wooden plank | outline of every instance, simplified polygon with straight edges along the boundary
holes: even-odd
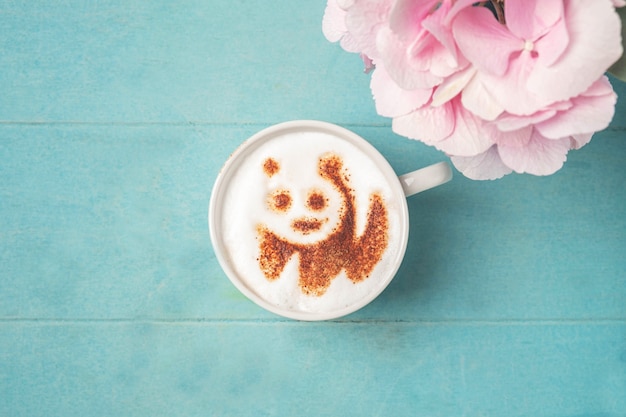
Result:
[[[360,324],[264,323],[260,322],[144,323],[99,322],[69,323],[2,323],[0,329],[5,338],[0,347],[0,414],[34,417],[55,415],[74,416],[96,415],[103,416],[149,415],[154,416],[289,416],[300,415],[321,416],[356,415],[379,416],[504,416],[513,417],[592,416],[621,417],[626,411],[626,323],[568,323],[516,324],[480,323],[435,325],[410,323]]]
[[[271,5],[261,2],[187,0],[174,3],[166,1],[115,1],[101,3],[69,2],[30,2],[22,4],[4,2],[0,7],[3,35],[0,41],[0,90],[4,92],[0,105],[0,121],[202,122],[222,123],[264,123],[303,118],[323,119],[341,122],[382,123],[384,119],[376,117],[368,86],[370,78],[362,73],[362,63],[356,54],[347,54],[324,38],[320,28],[325,2],[274,1]]]

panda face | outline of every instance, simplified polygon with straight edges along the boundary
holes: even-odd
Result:
[[[265,205],[267,219],[264,223],[275,233],[285,239],[294,243],[303,244],[315,243],[328,237],[338,226],[345,206],[344,197],[332,182],[320,175],[320,164],[321,158],[313,163],[288,164],[275,158],[267,158],[263,164],[263,170],[269,179]],[[307,169],[311,172],[302,172]]]

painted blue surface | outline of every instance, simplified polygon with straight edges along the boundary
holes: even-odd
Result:
[[[446,158],[434,149],[392,134],[388,120],[376,115],[359,59],[326,42],[320,31],[325,1],[197,1],[140,1],[0,3],[0,416],[113,416],[288,416],[299,415],[625,417],[626,409],[626,85],[613,83],[620,97],[614,122],[581,150],[571,153],[564,169],[551,177],[510,176],[495,182],[473,182],[458,175],[449,184],[410,198],[411,234],[406,259],[390,287],[368,307],[339,321],[303,324],[268,314],[239,294],[220,270],[209,242],[206,217],[210,189],[223,162],[242,140],[270,124],[300,118],[328,120],[349,128],[370,140],[388,159],[399,174]]]

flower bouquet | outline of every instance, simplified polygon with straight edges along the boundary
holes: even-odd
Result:
[[[561,168],[569,151],[580,148],[590,141],[594,133],[607,127],[615,112],[616,95],[605,73],[610,70],[623,80],[626,75],[623,59],[622,28],[626,0],[495,0],[478,2],[474,0],[328,0],[323,20],[323,33],[330,42],[338,42],[345,51],[361,54],[367,72],[371,72],[371,88],[377,112],[383,116],[392,118],[392,128],[397,134],[424,142],[446,153],[459,171],[471,179],[496,179],[513,172],[548,176]]]

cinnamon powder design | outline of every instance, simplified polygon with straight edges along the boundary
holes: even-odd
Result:
[[[280,168],[280,164],[275,160],[273,158],[269,158],[264,161],[263,169],[267,176],[271,177],[272,176],[277,172],[278,172]]]
[[[365,280],[380,260],[388,244],[388,233],[389,223],[387,211],[381,196],[376,193],[371,194],[365,230],[361,236],[356,236],[356,210],[354,192],[348,185],[349,179],[343,169],[343,163],[340,157],[332,154],[319,159],[318,174],[333,185],[342,197],[339,224],[324,240],[315,243],[303,244],[292,242],[278,235],[261,224],[257,228],[260,239],[260,254],[258,260],[260,268],[267,280],[275,280],[279,278],[286,264],[295,254],[299,254],[299,286],[305,295],[320,296],[324,294],[332,281],[342,270],[346,271],[346,277],[355,283]],[[316,198],[318,205],[322,201]],[[297,225],[292,224],[295,230]]]

